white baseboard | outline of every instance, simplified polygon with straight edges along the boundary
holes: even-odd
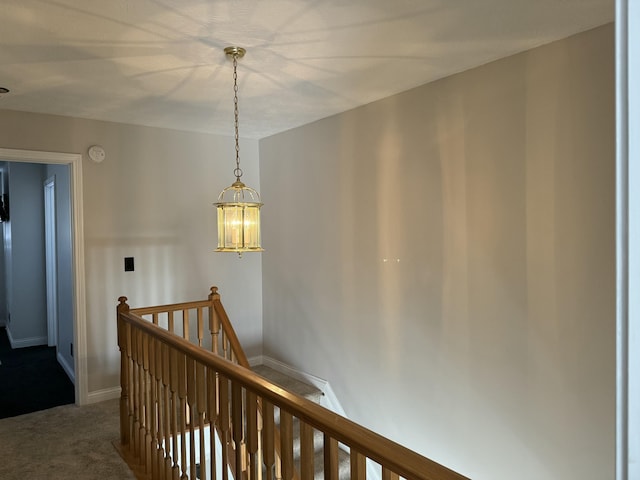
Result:
[[[320,405],[344,417],[347,417],[345,411],[331,387],[328,381],[308,373],[298,370],[291,366],[267,356],[253,357],[250,362],[251,366],[260,364],[264,365],[298,380],[312,385],[319,389],[323,394]],[[252,363],[259,358],[260,363]]]
[[[23,348],[27,347],[36,346],[47,345],[48,341],[47,336],[39,337],[31,337],[20,339],[14,339],[12,335],[9,327],[7,325],[6,329],[7,335],[12,349],[19,348]]]
[[[60,352],[57,352],[57,358],[58,362],[61,366],[69,378],[71,382],[75,385],[75,376],[73,368],[69,365],[66,359],[62,356]]]
[[[91,404],[114,399],[119,398],[121,394],[121,387],[113,387],[111,388],[103,389],[87,393],[87,404]]]
[[[264,358],[262,355],[258,355],[247,359],[251,367],[259,365],[262,365],[264,362]]]

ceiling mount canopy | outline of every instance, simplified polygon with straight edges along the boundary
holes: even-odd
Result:
[[[236,46],[229,46],[224,48],[224,53],[228,56],[235,59],[239,58],[243,58],[246,53],[246,49]]]
[[[216,203],[217,211],[218,237],[218,246],[215,252],[234,252],[241,256],[243,252],[261,252],[260,217],[261,200],[257,191],[245,185],[241,180],[244,171],[240,168],[239,145],[239,127],[237,69],[237,60],[245,55],[246,51],[243,47],[229,46],[224,49],[225,54],[233,60],[234,100],[234,114],[236,165],[233,173],[237,180],[221,192]]]

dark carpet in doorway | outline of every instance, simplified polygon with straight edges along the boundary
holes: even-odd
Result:
[[[74,387],[67,375],[57,361],[55,347],[40,346],[11,349],[5,328],[0,328],[0,418],[7,418],[71,403],[75,401]]]

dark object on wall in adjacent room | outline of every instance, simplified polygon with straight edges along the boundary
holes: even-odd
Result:
[[[9,198],[7,194],[3,194],[0,198],[0,222],[4,222],[9,220]]]

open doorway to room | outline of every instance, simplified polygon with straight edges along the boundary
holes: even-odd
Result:
[[[22,354],[31,350],[47,350],[54,361],[50,362],[70,388],[66,390],[64,403],[86,404],[88,400],[86,365],[86,328],[84,262],[84,245],[82,221],[82,156],[77,154],[8,149],[0,148],[0,165],[3,177],[0,186],[6,194],[4,205],[8,210],[8,220],[0,224],[0,347]],[[49,274],[55,281],[55,288],[49,283],[49,295],[55,295],[55,305],[47,301],[46,228],[56,241],[48,244],[55,254],[54,271]],[[22,221],[34,214],[40,219],[39,234],[24,236]],[[24,256],[25,246],[33,241],[38,236],[41,242],[38,255]],[[16,187],[11,195],[11,169],[16,181],[25,180],[23,173],[31,171],[31,181]],[[15,384],[30,383],[26,375],[18,375]],[[1,381],[0,397],[8,389],[7,382]],[[39,397],[50,398],[56,394],[53,390]],[[54,309],[56,319],[48,319],[48,313]],[[9,361],[0,366],[8,374]],[[44,213],[50,208],[47,225]],[[50,333],[49,325],[54,325],[55,332]],[[49,194],[49,207],[45,206]],[[32,195],[22,195],[29,190]],[[0,351],[0,363],[4,354]],[[31,276],[32,282],[24,281]]]
[[[0,419],[75,402],[75,376],[73,356],[74,319],[73,312],[73,270],[72,258],[70,170],[68,165],[4,162],[1,167],[2,173],[1,193],[6,217],[2,224],[3,266],[0,282],[4,287],[4,301],[1,308],[4,327],[0,332]]]

